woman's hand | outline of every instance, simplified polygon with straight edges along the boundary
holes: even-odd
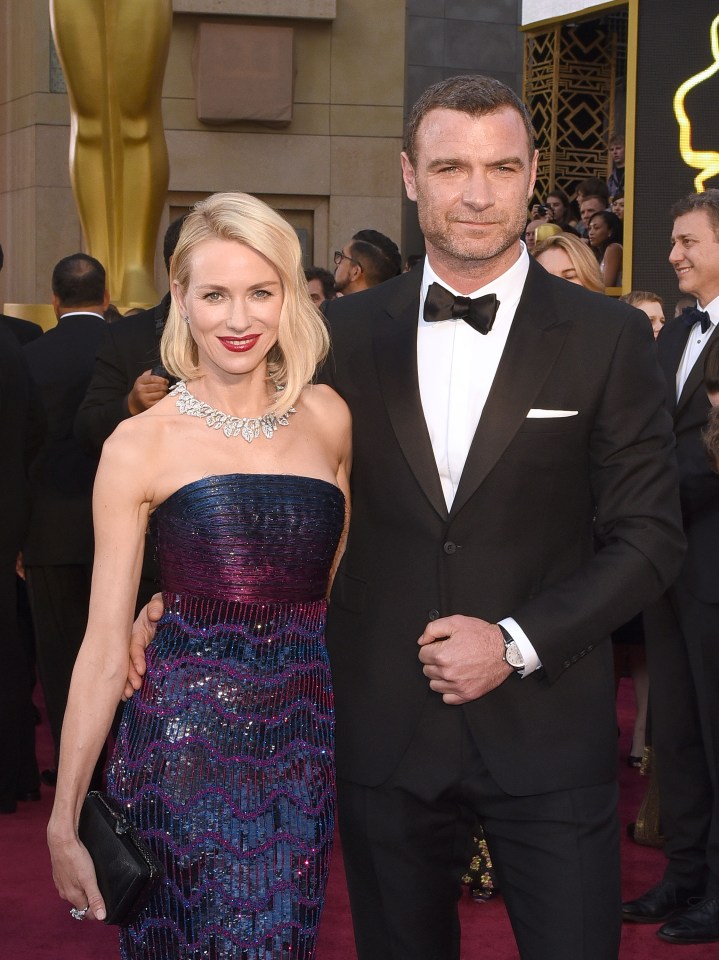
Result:
[[[106,915],[105,905],[98,887],[94,866],[88,851],[76,836],[64,837],[54,828],[52,818],[48,827],[48,843],[51,855],[53,878],[61,898],[69,902],[72,908],[82,911],[88,908],[83,917],[104,921]]]

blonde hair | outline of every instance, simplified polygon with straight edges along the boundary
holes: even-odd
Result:
[[[281,415],[294,405],[304,387],[312,378],[318,365],[328,353],[329,337],[324,320],[310,299],[303,269],[300,244],[293,228],[271,207],[251,195],[240,193],[218,193],[196,204],[184,223],[171,261],[170,276],[171,291],[175,280],[184,292],[189,284],[193,250],[207,239],[223,239],[243,244],[265,257],[279,274],[283,295],[277,341],[267,355],[268,379],[285,388],[276,394],[273,404],[274,412]],[[161,360],[170,373],[184,380],[191,380],[199,375],[197,346],[183,318],[174,294],[161,342]]]
[[[605,293],[605,287],[596,258],[587,245],[574,235],[562,232],[549,237],[535,246],[533,253],[536,260],[543,252],[553,248],[557,248],[565,252],[571,261],[581,285],[594,292]]]
[[[553,223],[546,223],[541,226],[536,228],[535,233],[535,251],[537,245],[551,237],[562,232],[562,228],[558,225]]]

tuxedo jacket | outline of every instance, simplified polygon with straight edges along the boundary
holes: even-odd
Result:
[[[666,404],[673,418],[680,479],[680,493],[684,526],[688,547],[680,578],[690,594],[704,603],[719,604],[719,476],[714,470],[702,445],[701,435],[711,408],[704,385],[704,360],[709,347],[719,336],[719,327],[715,329],[693,367],[678,399],[676,393],[676,375],[690,332],[679,317],[671,320],[665,325],[657,341],[658,356],[666,379]]]
[[[0,471],[0,561],[5,572],[9,567],[14,571],[15,558],[22,547],[28,518],[29,502],[29,488],[28,471],[31,463],[41,447],[45,429],[45,417],[20,346],[12,335],[0,328],[0,447],[3,467]]]
[[[24,558],[27,565],[45,566],[87,564],[92,562],[94,545],[92,529],[92,490],[98,458],[86,454],[76,441],[73,431],[74,418],[89,382],[97,349],[106,325],[102,318],[94,314],[77,314],[61,318],[56,326],[22,348],[47,416],[47,434],[42,448],[31,467],[31,519],[24,550]]]
[[[122,420],[129,418],[130,414],[127,404],[127,397],[139,375],[160,363],[160,338],[169,306],[169,294],[159,304],[152,308],[108,324],[98,351],[90,383],[76,417],[75,430],[77,438],[87,450],[99,455],[106,440]]]
[[[506,792],[519,796],[609,781],[617,775],[616,724],[610,632],[659,595],[676,574],[684,551],[670,418],[664,406],[664,386],[647,320],[632,308],[553,277],[532,261],[520,302],[450,510],[446,507],[419,396],[416,345],[421,271],[413,271],[366,291],[327,304],[333,350],[322,375],[347,401],[353,417],[352,517],[347,546],[331,592],[327,634],[336,698],[339,776],[370,786],[391,776],[408,745],[430,690],[419,661],[417,640],[429,619],[460,613],[493,622],[514,616],[536,648],[543,668],[523,679],[513,673],[497,689],[461,708],[490,773]],[[543,416],[542,411],[577,411],[565,417]]]

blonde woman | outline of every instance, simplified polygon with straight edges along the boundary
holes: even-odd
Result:
[[[328,871],[334,817],[333,700],[324,639],[325,599],[346,524],[351,425],[345,404],[329,387],[308,385],[328,346],[324,322],[309,299],[295,231],[267,205],[245,194],[220,194],[198,204],[183,226],[171,268],[172,305],[162,341],[162,362],[181,383],[151,409],[122,423],[105,444],[95,489],[96,553],[88,629],[74,672],[63,732],[56,800],[48,830],[56,886],[77,919],[106,916],[91,860],[77,836],[78,817],[91,772],[126,682],[130,631],[147,523],[155,534],[161,570],[165,611],[150,651],[143,690],[126,704],[108,777],[109,792],[124,808],[163,864],[163,882],[136,920],[120,932],[121,957],[184,960],[199,957],[312,958]]]
[[[577,237],[566,233],[561,233],[545,239],[535,247],[534,257],[548,272],[578,284],[592,291],[604,293],[604,285],[597,260],[587,245]]]

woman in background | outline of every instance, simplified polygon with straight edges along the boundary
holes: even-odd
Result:
[[[534,248],[534,257],[548,272],[578,284],[595,292],[604,293],[604,285],[596,259],[586,244],[577,237],[569,234],[561,233],[544,240]]]
[[[596,256],[603,279],[605,287],[615,287],[621,285],[623,256],[622,237],[622,223],[616,215],[609,211],[602,210],[593,214],[588,223],[588,238],[590,246]]]

